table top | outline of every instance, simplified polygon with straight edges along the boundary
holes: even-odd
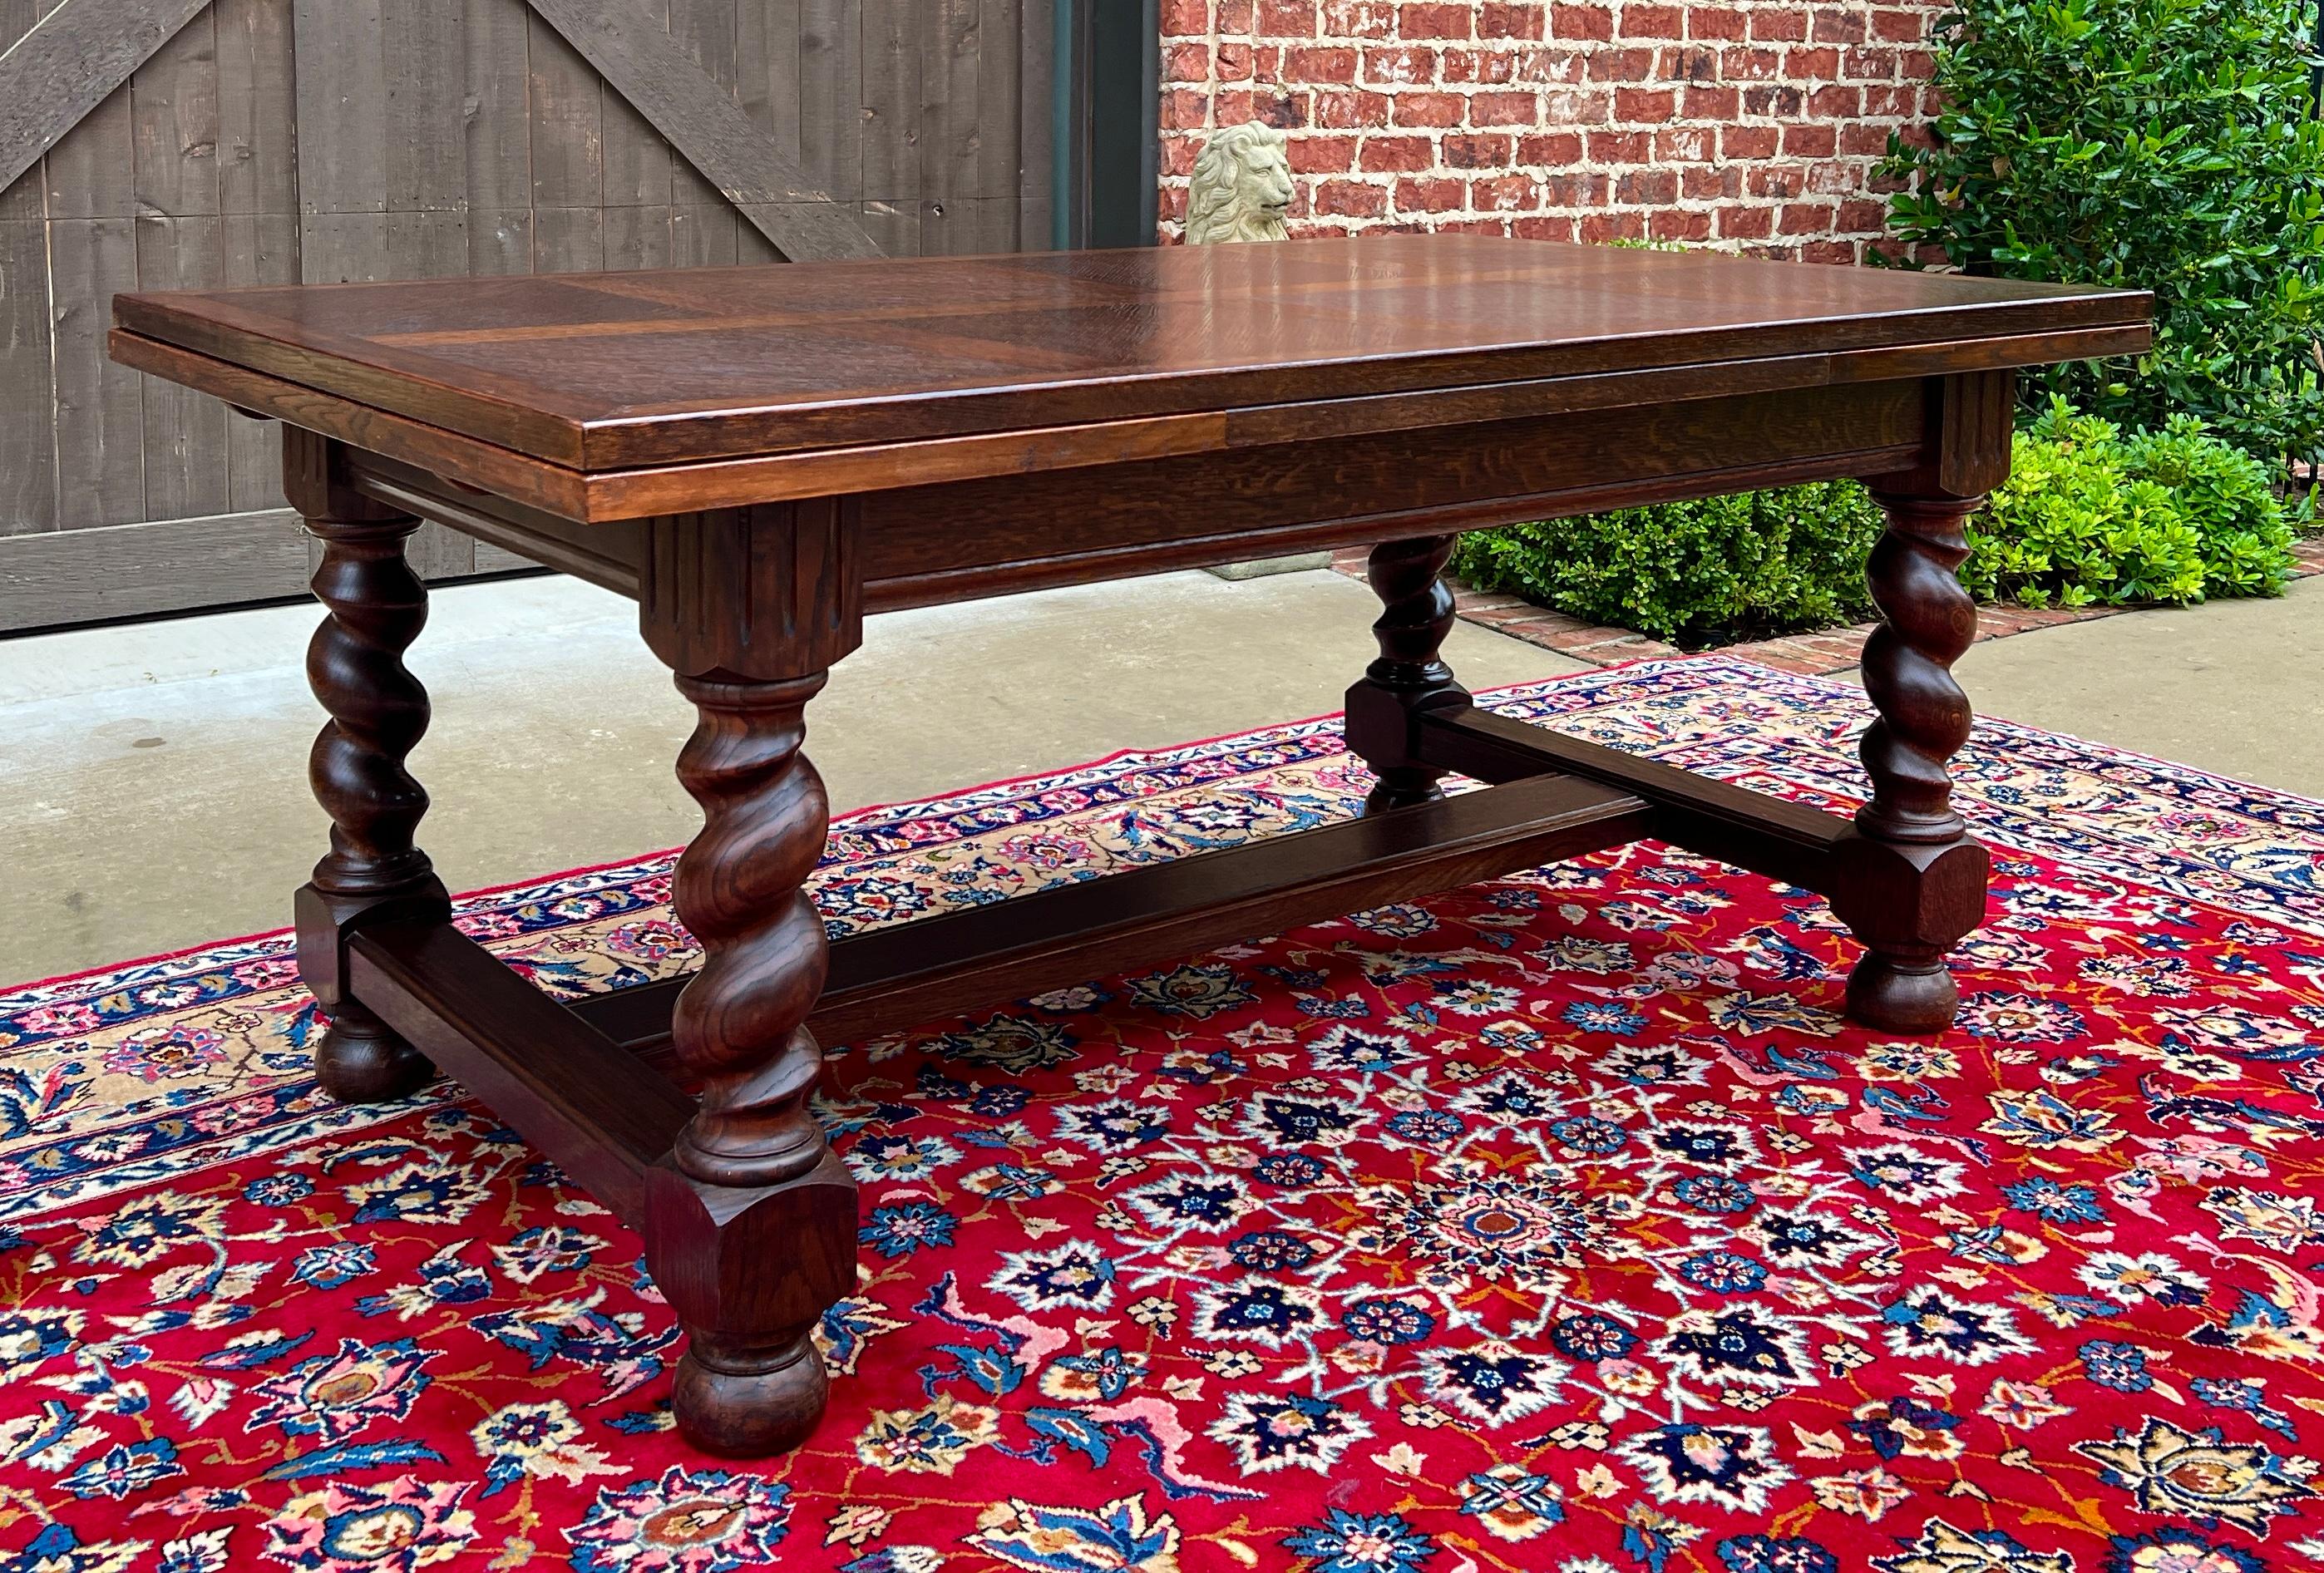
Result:
[[[2028,364],[2141,348],[2152,300],[2146,292],[1448,235],[1398,235],[1253,244],[125,294],[115,298],[115,323],[133,334],[553,464],[588,472],[1278,406],[1751,363],[1760,385],[1833,382],[1832,357],[1853,355],[1858,377]]]

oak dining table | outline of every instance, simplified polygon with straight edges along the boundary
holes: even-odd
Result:
[[[828,1384],[813,1331],[856,1279],[855,1187],[808,1106],[827,1045],[1649,837],[1821,893],[1861,945],[1844,998],[1854,1021],[1892,1034],[1940,1032],[1957,1009],[1946,953],[1984,917],[1988,859],[1952,806],[1947,766],[1972,723],[1950,666],[1972,640],[1977,612],[1958,581],[1965,518],[2007,473],[2016,368],[2144,349],[2152,300],[2143,292],[1443,235],[1395,235],[1278,244],[128,294],[115,300],[114,358],[284,425],[284,491],[321,547],[309,678],[327,716],[308,761],[331,842],[295,900],[300,972],[329,1018],[315,1068],[334,1098],[386,1101],[448,1072],[641,1234],[649,1269],[688,1339],[672,1389],[678,1429],[702,1449],[750,1457],[795,1447],[821,1416]],[[1378,777],[1357,819],[831,941],[805,885],[824,848],[829,806],[803,745],[812,700],[877,612],[1320,547],[1369,547],[1379,655],[1345,694],[1345,741]],[[1442,571],[1462,529],[1830,477],[1867,480],[1886,519],[1865,570],[1882,620],[1865,648],[1864,802],[1848,819],[1582,741],[1478,708],[1438,655],[1455,612]],[[405,763],[429,722],[429,696],[401,662],[427,612],[404,544],[429,520],[636,599],[641,636],[699,715],[675,768],[706,822],[676,866],[674,910],[703,952],[690,976],[561,1004],[454,927],[448,892],[416,838],[429,800]],[[1153,662],[1205,663],[1202,649],[1154,649]]]

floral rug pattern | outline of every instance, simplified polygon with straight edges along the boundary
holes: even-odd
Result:
[[[800,1453],[751,1468],[695,1456],[668,1429],[676,1333],[624,1228],[453,1087],[383,1109],[335,1108],[305,1079],[315,1019],[279,935],[0,993],[0,1566],[36,1572],[575,1568],[592,1573],[716,1573],[766,1565],[877,1573],[1284,1568],[1304,1573],[2257,1573],[2323,1565],[2324,805],[2067,739],[1987,722],[1961,762],[1962,798],[1997,858],[1992,919],[1962,956],[1962,1022],[1939,1041],[1886,1039],[1837,1017],[1850,945],[1814,897],[1651,842],[836,1049],[819,1108],[861,1184],[862,1279],[822,1330],[835,1380],[826,1423]],[[1342,817],[1368,781],[1314,721],[853,816],[835,829],[817,894],[835,929],[874,924]],[[1591,672],[1489,696],[1508,713],[1845,812],[1865,702],[1841,685],[1706,657]],[[460,921],[552,992],[618,989],[687,965],[660,857],[468,898]]]

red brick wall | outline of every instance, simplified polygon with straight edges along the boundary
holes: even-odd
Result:
[[[1877,0],[1163,0],[1162,230],[1176,239],[1193,163],[1209,131],[1255,118],[1289,129],[1295,235],[1387,227],[1475,229],[1566,241],[1640,237],[1715,243],[1818,261],[1856,261],[1882,231],[1885,207],[1873,170],[1892,131],[1920,120],[1932,62],[1923,41],[1935,5]]]

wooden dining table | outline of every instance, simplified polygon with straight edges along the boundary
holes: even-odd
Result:
[[[315,1054],[320,1085],[345,1101],[393,1100],[447,1072],[641,1233],[650,1270],[689,1341],[673,1378],[677,1426],[698,1448],[736,1457],[782,1451],[810,1434],[827,1396],[815,1328],[856,1282],[856,1192],[808,1106],[827,1045],[1649,837],[1821,893],[1863,948],[1845,987],[1849,1016],[1887,1034],[1941,1032],[1958,1005],[1946,953],[1983,919],[1988,859],[1952,806],[1946,763],[1969,735],[1970,709],[1948,669],[1974,637],[1962,521],[2008,471],[2015,368],[2139,351],[2150,342],[2146,293],[1452,235],[1396,235],[1281,244],[128,294],[115,300],[114,358],[283,424],[286,495],[321,547],[309,678],[327,715],[308,764],[331,842],[295,902],[300,971],[330,1020]],[[1369,547],[1379,654],[1345,695],[1345,741],[1378,777],[1360,818],[831,941],[805,885],[825,846],[829,805],[803,744],[812,699],[878,612],[1347,545]],[[1887,520],[1866,567],[1881,621],[1865,649],[1864,803],[1846,819],[1514,721],[1474,705],[1438,652],[1456,613],[1442,574],[1459,530],[1832,477],[1866,479]],[[422,629],[427,596],[403,547],[428,520],[636,599],[641,635],[699,716],[675,768],[706,820],[676,867],[674,908],[703,953],[691,976],[560,1004],[456,929],[447,892],[415,836],[429,800],[406,767],[430,711],[401,656]],[[1204,649],[1154,649],[1153,663],[1216,664]]]

